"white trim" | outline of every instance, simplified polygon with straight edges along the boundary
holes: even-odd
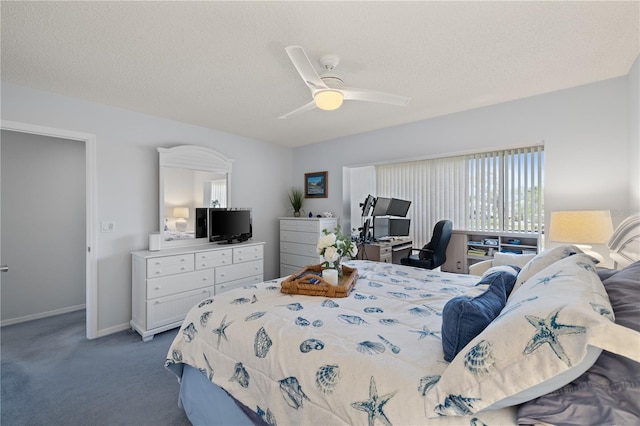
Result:
[[[96,239],[97,209],[97,184],[96,135],[26,123],[2,120],[0,127],[5,130],[81,141],[85,142],[86,179],[86,245],[87,249],[86,266],[86,335],[89,340],[98,337],[98,302],[97,279],[97,243]]]
[[[96,337],[98,338],[122,331],[131,329],[131,327],[128,322],[124,324],[122,324],[104,329],[100,330],[99,331]]]
[[[85,309],[87,305],[79,305],[57,309],[52,311],[44,312],[10,319],[4,320],[0,322],[0,327],[2,327],[25,322],[40,319],[67,313]]]

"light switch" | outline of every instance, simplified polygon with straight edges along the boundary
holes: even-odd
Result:
[[[101,231],[104,233],[115,232],[115,222],[111,221],[104,221],[102,222],[101,223]]]

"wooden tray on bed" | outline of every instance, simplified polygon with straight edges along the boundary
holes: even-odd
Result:
[[[309,265],[290,276],[281,282],[281,292],[289,294],[298,294],[316,296],[322,296],[332,298],[340,298],[347,297],[353,289],[358,278],[357,269],[342,265],[343,274],[339,278],[338,285],[333,285],[324,280],[321,275],[323,269],[321,264],[318,265]]]

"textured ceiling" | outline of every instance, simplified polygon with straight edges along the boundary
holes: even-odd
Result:
[[[627,74],[639,52],[640,2],[263,2],[14,2],[1,1],[1,76],[3,81],[203,126],[288,146],[298,146],[562,89]],[[412,97],[408,107],[349,101],[332,113],[316,109],[282,121],[280,116],[310,101],[310,94],[283,49],[289,45],[301,45],[315,65],[321,54],[332,53],[341,57],[337,70],[347,86],[373,89]]]

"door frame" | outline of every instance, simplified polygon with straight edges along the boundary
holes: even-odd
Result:
[[[96,135],[26,123],[2,120],[0,125],[0,129],[18,132],[85,142],[85,165],[86,181],[85,185],[86,197],[86,326],[86,335],[88,339],[98,338],[98,302],[97,279],[97,260],[96,225],[97,221],[96,180],[97,167],[96,154]]]

